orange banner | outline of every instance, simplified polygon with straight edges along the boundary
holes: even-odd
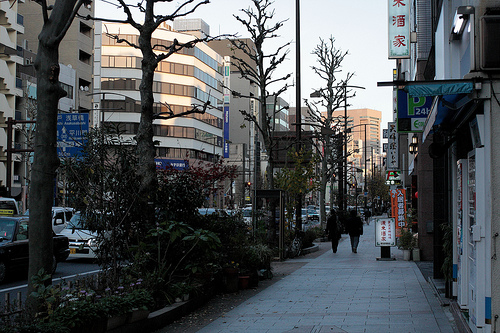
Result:
[[[395,189],[390,191],[391,199],[391,209],[392,217],[394,217],[396,222],[396,229],[400,229],[406,227],[407,227],[406,218],[406,189]]]

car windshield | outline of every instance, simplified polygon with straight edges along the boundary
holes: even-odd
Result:
[[[13,236],[15,229],[16,222],[11,220],[1,220],[0,223],[0,242],[5,241],[11,241],[13,238]]]
[[[68,223],[66,227],[66,229],[72,229],[70,230],[76,229],[80,230],[85,229],[83,225],[83,223],[80,213],[79,215],[78,213],[74,215]]]

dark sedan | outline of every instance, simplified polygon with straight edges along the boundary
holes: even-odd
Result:
[[[4,281],[7,275],[16,272],[28,271],[29,262],[29,242],[28,235],[29,219],[26,217],[10,217],[0,216],[0,283]],[[67,236],[57,235],[53,234],[53,273],[57,266],[57,262],[66,260],[69,254],[69,242]]]

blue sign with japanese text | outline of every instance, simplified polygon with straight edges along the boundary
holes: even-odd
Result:
[[[89,129],[89,113],[60,113],[57,117],[57,152],[59,158],[68,157],[75,157],[81,154]]]
[[[182,160],[166,159],[160,158],[155,160],[157,170],[164,170],[168,168],[166,167],[176,170],[184,170],[189,168],[189,161],[187,160]]]

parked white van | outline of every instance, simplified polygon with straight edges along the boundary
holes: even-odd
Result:
[[[66,207],[52,207],[52,225],[54,233],[59,234],[60,234],[62,230],[64,230],[74,214],[75,214],[75,210],[74,208]],[[24,215],[29,216],[29,210],[27,210]]]

